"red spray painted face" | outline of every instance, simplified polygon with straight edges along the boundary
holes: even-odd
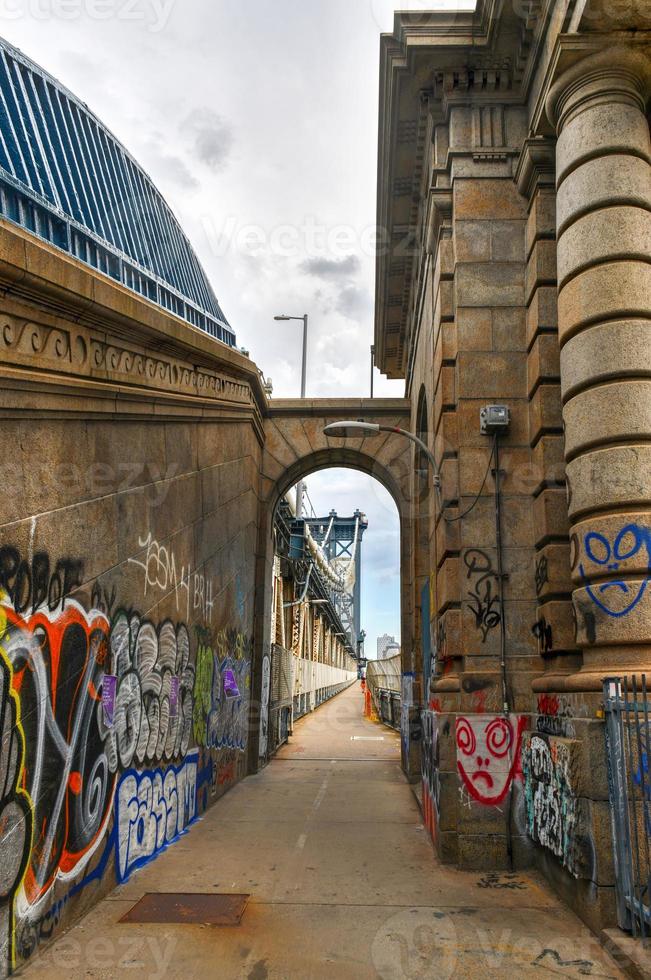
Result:
[[[520,766],[521,739],[526,720],[523,716],[515,719],[492,715],[477,715],[470,717],[460,717],[456,721],[457,766],[463,783],[474,800],[489,805],[496,805],[504,799]]]

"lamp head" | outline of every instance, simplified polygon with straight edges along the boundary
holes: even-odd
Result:
[[[358,438],[365,435],[376,434],[380,432],[380,424],[361,421],[342,421],[328,424],[324,427],[323,431],[327,436],[337,438]]]
[[[277,315],[273,317],[275,321],[287,321],[291,319],[292,318],[286,315]]]

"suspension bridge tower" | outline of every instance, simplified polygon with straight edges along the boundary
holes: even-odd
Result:
[[[361,552],[363,536],[368,527],[368,519],[359,509],[350,517],[341,517],[333,509],[327,517],[303,517],[296,524],[312,544],[311,548],[330,591],[333,604],[341,620],[351,647],[357,653],[361,630]]]

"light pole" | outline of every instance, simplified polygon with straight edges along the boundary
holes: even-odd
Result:
[[[286,315],[278,315],[274,316],[274,321],[293,321],[303,321],[302,367],[301,376],[301,398],[306,398],[306,381],[307,359],[307,345],[308,323],[308,314],[299,317]]]
[[[371,361],[370,368],[370,397],[373,398],[374,394],[374,366],[375,346],[371,344],[370,351],[370,357]]]
[[[301,397],[303,400],[306,396],[307,349],[308,321],[308,313],[301,316],[278,315],[274,316],[274,321],[303,321],[303,327],[302,361],[301,378]],[[303,512],[303,502],[305,487],[304,481],[299,481],[297,486],[296,509],[296,517],[300,519]]]

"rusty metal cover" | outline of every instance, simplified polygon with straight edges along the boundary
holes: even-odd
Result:
[[[223,925],[239,925],[249,898],[249,894],[213,894],[155,893],[148,893],[119,920],[124,923],[169,923]]]

